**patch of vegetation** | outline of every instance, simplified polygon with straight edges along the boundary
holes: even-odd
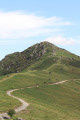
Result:
[[[14,109],[10,109],[8,112],[8,115],[12,118],[15,113],[15,110]]]

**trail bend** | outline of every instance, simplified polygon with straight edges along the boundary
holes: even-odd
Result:
[[[29,105],[29,103],[28,103],[22,99],[11,94],[14,92],[18,90],[24,89],[26,88],[19,88],[21,89],[16,89],[10,90],[6,92],[8,96],[9,96],[18,100],[22,103],[22,105],[16,108],[15,109],[16,114],[17,113],[26,109],[27,109],[27,108]],[[55,85],[62,84],[68,81],[69,80],[65,80],[63,81],[58,82],[49,84],[47,85]],[[2,113],[1,115],[0,113],[0,117],[3,116],[8,116],[7,113]],[[37,85],[35,86],[25,87],[27,88],[31,89],[30,88],[40,87]]]

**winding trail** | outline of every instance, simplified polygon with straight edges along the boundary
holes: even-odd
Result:
[[[20,88],[22,89],[16,89],[7,91],[7,95],[12,97],[20,101],[22,104],[21,106],[15,109],[15,111],[16,113],[26,109],[29,105],[30,104],[24,101],[24,100],[13,95],[11,93],[18,90],[25,89],[25,88]],[[61,84],[68,81],[69,80],[64,80],[66,81],[62,81],[51,84],[47,84],[50,85],[54,85]],[[29,88],[33,88],[38,87],[40,86],[33,86],[29,87],[26,88]]]
[[[22,105],[15,109],[15,111],[16,113],[24,110],[29,106],[29,103],[28,103],[22,99],[17,97],[13,95],[12,96],[12,92],[23,89],[24,89],[26,88],[22,88],[18,89],[10,90],[6,92],[8,96],[12,97],[18,100],[22,103]],[[63,80],[65,81],[55,82],[57,83],[47,84],[48,85],[55,85],[62,84],[70,80]],[[7,113],[2,113],[1,115],[0,113],[0,117],[3,116],[8,116]],[[26,87],[28,88],[32,88],[39,87],[37,84],[36,86]]]
[[[16,113],[26,109],[29,105],[29,104],[22,99],[19,98],[12,95],[10,94],[13,92],[18,90],[20,89],[13,89],[15,90],[11,90],[7,91],[7,95],[12,97],[20,101],[22,104],[21,106],[15,109],[15,111]]]

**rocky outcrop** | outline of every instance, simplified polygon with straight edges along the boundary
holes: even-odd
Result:
[[[10,118],[7,113],[2,113],[4,114],[0,114],[0,120],[10,119]]]

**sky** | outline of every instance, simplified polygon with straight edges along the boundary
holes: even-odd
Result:
[[[16,52],[20,52],[26,49],[34,44],[39,43],[45,41],[51,42],[52,43],[71,52],[80,56],[80,0],[0,0],[0,60],[1,60],[8,54],[10,54]]]

